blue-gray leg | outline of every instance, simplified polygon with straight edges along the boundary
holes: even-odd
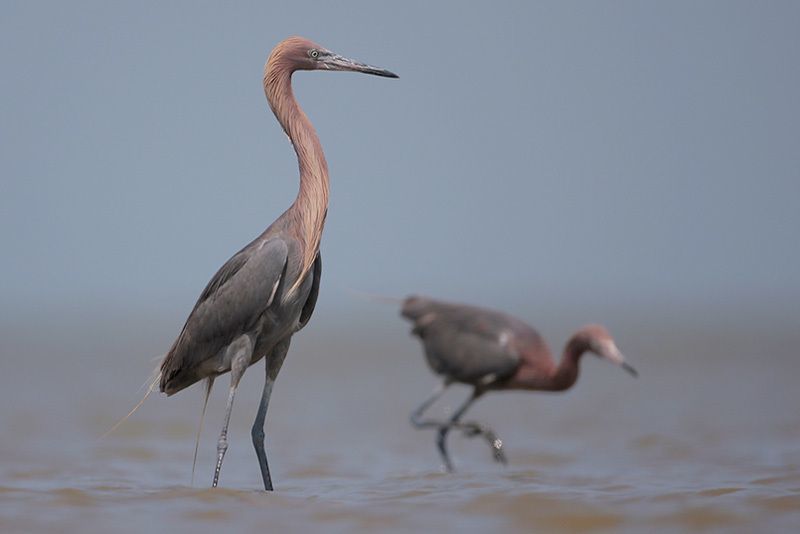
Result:
[[[227,437],[228,427],[235,395],[236,389],[243,374],[251,360],[253,349],[253,343],[251,338],[246,335],[242,335],[231,343],[226,350],[226,357],[231,357],[231,382],[224,421],[223,427],[218,441],[217,452],[217,461],[212,486],[217,488],[221,468],[224,457],[228,447]]]
[[[289,348],[290,340],[287,339],[276,346],[270,354],[265,357],[266,374],[264,387],[256,417],[251,430],[251,434],[253,443],[259,463],[265,490],[272,491],[273,489],[269,468],[264,446],[265,433],[264,431],[265,419],[274,381],[285,357]]]
[[[437,428],[441,427],[443,423],[441,421],[427,420],[423,420],[422,417],[425,411],[434,403],[438,400],[449,386],[452,382],[445,380],[435,388],[431,396],[427,399],[416,409],[411,413],[410,420],[411,424],[417,429],[430,428]]]
[[[502,442],[492,430],[477,423],[472,422],[466,423],[460,423],[460,419],[476,399],[480,397],[480,393],[475,390],[470,396],[456,411],[451,418],[446,424],[440,426],[437,436],[437,447],[444,462],[446,468],[448,472],[453,472],[453,465],[448,455],[446,444],[446,439],[451,429],[455,428],[463,431],[468,437],[481,436],[487,441],[492,449],[494,459],[499,462],[505,464],[507,463],[505,455],[502,447]]]
[[[196,440],[193,458],[191,481],[191,486],[194,486],[196,463],[199,447],[200,438],[202,433],[203,425],[208,402],[215,379],[213,376],[206,379],[206,387],[200,421],[196,435]]]
[[[451,473],[454,469],[447,450],[446,443],[446,439],[450,429],[457,425],[460,418],[472,404],[477,397],[474,392],[457,410],[446,424],[440,426],[437,435],[437,446],[447,471]]]

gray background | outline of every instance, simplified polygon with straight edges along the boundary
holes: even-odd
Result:
[[[800,208],[799,4],[792,2],[439,3],[435,2],[240,2],[235,7],[208,2],[65,3],[4,2],[0,8],[0,193],[1,311],[7,319],[84,309],[162,310],[174,319],[174,331],[215,269],[291,204],[297,189],[296,159],[268,108],[261,89],[262,64],[273,45],[290,34],[304,35],[337,52],[396,71],[399,81],[339,73],[300,73],[295,76],[296,93],[322,139],[330,167],[332,195],[323,248],[325,275],[319,313],[331,321],[347,306],[364,306],[350,289],[397,295],[416,292],[516,309],[595,308],[598,314],[657,308],[681,311],[794,310],[800,287]]]

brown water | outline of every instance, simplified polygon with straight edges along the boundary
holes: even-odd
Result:
[[[271,531],[475,531],[564,532],[723,531],[796,532],[800,527],[800,333],[797,319],[737,318],[699,323],[676,318],[668,324],[639,313],[607,322],[642,375],[637,381],[610,365],[587,357],[577,388],[565,394],[500,393],[481,400],[467,418],[489,423],[505,441],[510,466],[495,465],[484,442],[454,435],[450,445],[458,473],[442,474],[431,432],[411,429],[407,416],[436,383],[425,367],[419,347],[392,313],[381,309],[372,317],[348,318],[325,311],[296,339],[273,394],[267,425],[267,448],[277,492],[264,494],[249,435],[264,374],[260,365],[247,371],[238,395],[231,424],[230,444],[218,490],[208,490],[227,383],[218,380],[202,438],[195,488],[190,486],[192,451],[202,397],[198,386],[169,399],[155,394],[119,431],[104,439],[97,438],[137,401],[137,390],[155,363],[148,360],[168,346],[183,317],[111,312],[87,315],[68,311],[2,319],[1,346],[0,532],[10,532]],[[564,315],[538,325],[552,344],[559,344],[583,318]],[[430,413],[442,415],[461,401],[467,390],[458,388]],[[359,335],[351,325],[375,322],[369,335]]]

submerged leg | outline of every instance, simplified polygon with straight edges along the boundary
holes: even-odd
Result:
[[[251,359],[253,350],[253,343],[250,337],[246,335],[242,335],[231,343],[226,350],[227,355],[231,355],[231,382],[224,420],[223,427],[218,441],[217,452],[217,461],[213,480],[212,487],[217,487],[222,464],[228,445],[227,438],[227,434],[235,393],[241,378]]]
[[[427,420],[420,419],[423,414],[435,401],[439,399],[452,382],[445,380],[441,384],[437,385],[430,397],[423,402],[420,406],[411,413],[410,420],[411,424],[416,428],[420,429],[425,428],[437,428],[441,427],[443,423],[439,421]]]
[[[453,427],[459,427],[459,420],[471,405],[479,396],[474,390],[469,398],[459,407],[448,422],[439,426],[437,437],[437,446],[446,468],[449,473],[453,471],[453,465],[449,457],[446,446],[446,439],[449,432]]]
[[[206,383],[206,387],[202,411],[199,425],[197,433],[193,459],[191,482],[191,486],[193,486],[194,482],[196,462],[198,451],[200,438],[202,431],[204,419],[210,394],[215,378],[216,377],[208,377]]]
[[[264,485],[266,491],[272,491],[273,487],[264,446],[264,440],[265,436],[264,429],[265,419],[274,381],[285,357],[289,348],[290,340],[288,339],[278,344],[269,355],[265,356],[266,375],[264,387],[257,414],[251,430],[251,436],[258,460]]]
[[[491,429],[474,422],[461,423],[460,419],[475,400],[480,397],[481,393],[476,390],[453,415],[448,423],[440,426],[437,438],[437,445],[444,461],[448,471],[452,471],[453,467],[446,449],[446,439],[448,434],[451,429],[457,429],[463,431],[467,437],[482,436],[490,446],[492,450],[494,460],[505,465],[507,462],[503,448],[503,443]]]
[[[417,429],[430,428],[435,428],[439,430],[437,437],[437,446],[444,462],[447,471],[452,472],[453,466],[446,448],[446,439],[450,429],[460,429],[467,437],[482,436],[487,441],[492,449],[494,460],[504,464],[508,463],[502,448],[502,442],[493,431],[489,428],[474,422],[461,423],[460,419],[470,406],[481,394],[474,392],[448,421],[422,419],[423,413],[439,398],[452,383],[446,380],[435,388],[430,397],[411,413],[410,420],[412,425]]]

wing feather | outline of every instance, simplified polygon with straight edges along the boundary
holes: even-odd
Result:
[[[160,389],[170,395],[205,377],[197,375],[199,364],[214,356],[237,337],[251,328],[272,302],[285,270],[288,253],[288,247],[284,240],[275,237],[264,241],[256,241],[235,255],[217,271],[205,288],[189,316],[180,334],[162,363]]]
[[[512,376],[520,364],[520,357],[512,343],[516,325],[509,317],[501,313],[467,306],[452,305],[418,297],[413,301],[407,301],[406,316],[415,324],[412,332],[422,339],[428,361],[435,372],[463,382],[474,383],[490,378],[496,380]]]

